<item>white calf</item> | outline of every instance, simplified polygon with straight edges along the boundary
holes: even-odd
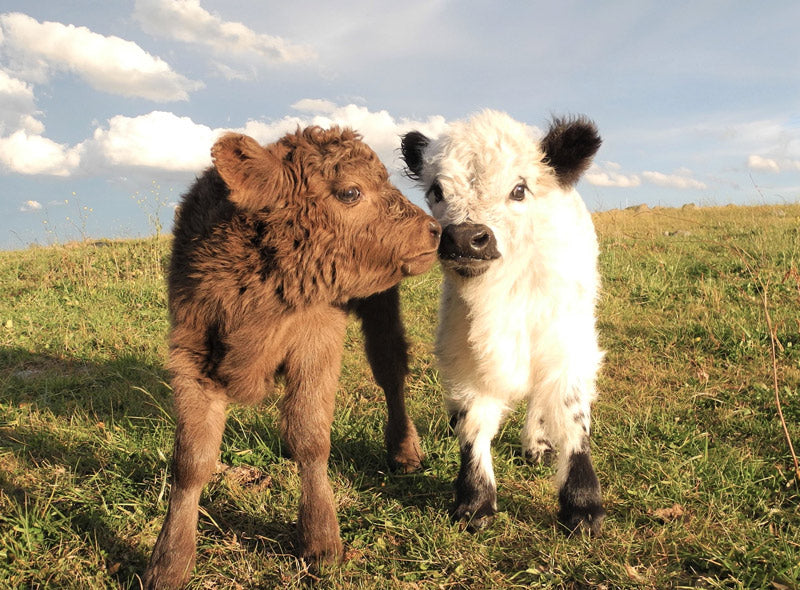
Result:
[[[529,403],[521,441],[526,457],[537,462],[554,444],[560,450],[557,477],[560,504],[559,521],[569,532],[578,529],[598,533],[605,513],[589,450],[590,406],[595,397],[595,378],[603,356],[597,345],[594,311],[599,284],[596,237],[590,215],[573,186],[589,165],[601,142],[594,124],[584,118],[556,119],[543,139],[536,141],[528,127],[499,112],[485,111],[466,121],[456,123],[434,141],[415,131],[403,136],[402,148],[409,175],[421,183],[433,215],[444,229],[439,251],[445,278],[441,302],[436,351],[446,390],[446,404],[461,448],[461,467],[456,483],[455,518],[467,520],[472,528],[482,528],[496,511],[496,488],[490,450],[491,441],[510,409],[523,398]]]

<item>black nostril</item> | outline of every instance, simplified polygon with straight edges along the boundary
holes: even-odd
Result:
[[[470,245],[474,250],[478,251],[482,250],[486,248],[490,241],[490,237],[488,232],[483,231],[473,236],[470,241]]]
[[[434,239],[438,241],[441,236],[441,227],[439,223],[435,221],[430,221],[429,226],[430,232]]]

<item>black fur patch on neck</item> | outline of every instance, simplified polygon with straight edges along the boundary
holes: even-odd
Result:
[[[586,117],[579,116],[571,118],[555,118],[540,145],[545,155],[544,162],[553,168],[559,183],[564,189],[573,186],[590,165],[602,142],[595,124]]]

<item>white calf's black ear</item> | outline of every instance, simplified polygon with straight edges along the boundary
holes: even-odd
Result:
[[[593,157],[598,150],[602,142],[595,124],[586,117],[580,116],[572,118],[555,118],[540,145],[545,155],[544,162],[553,168],[559,183],[564,189],[573,186],[590,165]]]
[[[423,158],[423,154],[430,141],[425,135],[417,131],[411,131],[403,136],[401,140],[401,146],[402,156],[407,168],[407,175],[414,180],[419,180],[422,172]]]

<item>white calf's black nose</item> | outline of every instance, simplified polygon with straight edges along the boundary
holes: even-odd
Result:
[[[481,260],[493,260],[500,256],[494,234],[488,226],[482,224],[467,223],[451,224],[444,228],[439,248],[440,258],[471,258]]]

